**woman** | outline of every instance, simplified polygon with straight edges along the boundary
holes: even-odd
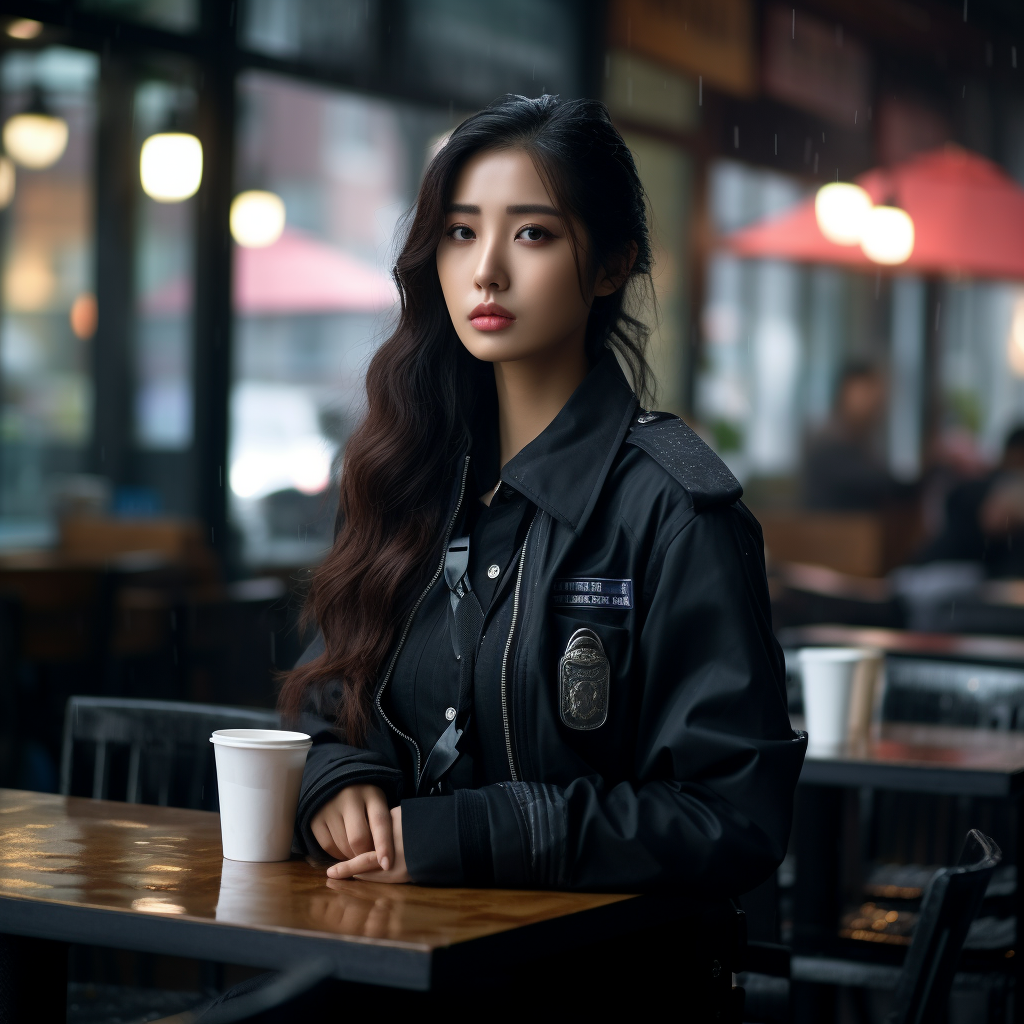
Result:
[[[367,376],[368,413],[346,448],[338,539],[312,582],[308,606],[321,635],[285,681],[281,701],[285,712],[314,712],[334,727],[319,727],[306,765],[296,830],[302,850],[334,858],[328,876],[440,885],[629,890],[682,886],[710,895],[744,892],[768,876],[784,856],[803,744],[788,725],[782,655],[772,633],[759,526],[738,500],[742,489],[719,459],[678,418],[640,408],[650,374],[644,358],[645,328],[627,313],[629,294],[649,280],[651,257],[643,190],[630,154],[600,102],[509,97],[460,124],[428,167],[395,275],[403,302],[397,329],[372,360]]]

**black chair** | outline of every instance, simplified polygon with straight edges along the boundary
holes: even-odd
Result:
[[[118,748],[127,749],[125,800],[130,803],[142,802],[202,809],[216,809],[212,745],[208,742],[212,731],[230,728],[280,729],[280,718],[276,711],[150,700],[83,696],[71,696],[66,707],[60,773],[60,794],[71,795],[77,743],[94,743],[91,795],[95,799],[107,799],[110,791],[112,753]]]
[[[892,974],[896,973],[894,1005],[886,1024],[930,1024],[944,1020],[956,968],[971,924],[976,916],[1002,854],[997,843],[974,828],[967,835],[958,866],[940,869],[932,878],[924,894],[917,923],[902,968],[830,958],[794,957],[793,972],[800,980],[839,985],[890,987]],[[751,943],[748,949],[749,974],[740,974],[737,981],[747,989],[747,1006],[743,1019],[748,1024],[782,1024],[790,1018],[788,980],[791,965],[783,947],[769,943]]]
[[[214,810],[218,809],[213,747],[209,740],[212,731],[229,728],[280,728],[280,716],[274,711],[165,701],[85,696],[71,696],[66,704],[61,759],[60,794],[71,795],[74,790],[89,792],[96,800],[109,798],[113,788],[125,801]],[[136,977],[135,986],[105,985],[106,1002],[116,1010],[116,1019],[134,1019],[147,1001],[146,984],[140,988]],[[97,969],[120,976],[123,972],[114,968],[106,951],[72,947],[73,959],[91,979]],[[172,995],[156,989],[150,993],[149,1012],[157,1008],[166,1014]],[[218,965],[204,965],[205,990],[222,988]],[[147,973],[144,953],[131,961],[136,972]],[[182,1021],[195,1019],[192,1010],[178,1017]],[[76,779],[76,761],[83,770],[84,779]],[[89,1016],[85,1006],[82,1019]]]
[[[955,970],[971,923],[977,914],[994,871],[1002,858],[1001,851],[995,842],[974,828],[967,835],[959,866],[938,871],[927,888],[916,927],[895,994],[895,1005],[887,1024],[924,1024],[942,1019],[949,997]]]

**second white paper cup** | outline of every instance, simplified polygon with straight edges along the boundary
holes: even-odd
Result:
[[[215,750],[219,793],[223,856],[230,860],[256,862],[282,861],[289,859],[302,775],[306,757],[312,741],[308,734],[276,730],[232,729],[215,731],[211,737]]]
[[[843,745],[849,737],[854,688],[858,667],[862,662],[878,658],[874,652],[860,648],[803,648],[798,655],[801,670],[805,720],[808,734],[808,744],[811,749],[833,750]]]

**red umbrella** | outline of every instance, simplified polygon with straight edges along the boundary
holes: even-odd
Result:
[[[915,235],[914,249],[908,260],[895,269],[927,274],[1024,280],[1024,190],[992,162],[953,145],[916,156],[889,169],[874,169],[855,179],[876,204],[896,205],[904,209],[914,221]],[[766,257],[805,262],[841,264],[860,269],[878,269],[879,265],[868,259],[857,245],[845,246],[832,243],[818,229],[812,196],[787,212],[734,233],[723,241],[732,252],[745,257]]]
[[[264,248],[235,248],[234,301],[236,312],[245,315],[272,315],[374,312],[387,308],[397,301],[396,287],[388,276],[339,248],[299,231],[287,228],[276,242]],[[149,315],[181,314],[190,307],[190,282],[183,277],[170,280],[144,298],[143,309]]]
[[[388,308],[398,300],[397,292],[391,278],[337,247],[295,230],[287,229],[276,242],[264,248],[237,248],[234,286],[236,311],[251,315],[282,315],[296,313],[372,312]]]

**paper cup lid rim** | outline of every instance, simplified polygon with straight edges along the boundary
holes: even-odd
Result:
[[[305,733],[283,730],[251,729],[228,729],[214,731],[210,738],[211,743],[228,746],[245,747],[256,749],[281,749],[305,747],[312,744],[311,736]]]
[[[867,647],[854,647],[822,646],[820,647],[805,647],[798,650],[797,655],[799,659],[831,658],[839,660],[856,660],[866,658],[882,657],[882,652],[878,649]]]

